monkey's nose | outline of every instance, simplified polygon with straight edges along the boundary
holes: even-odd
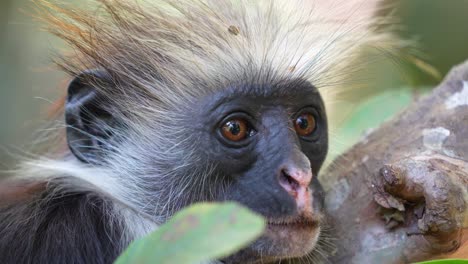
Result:
[[[287,167],[282,169],[279,177],[279,182],[282,187],[296,200],[298,207],[309,206],[308,203],[310,202],[311,196],[309,189],[309,186],[312,179],[312,173],[310,169],[302,169],[294,167]]]

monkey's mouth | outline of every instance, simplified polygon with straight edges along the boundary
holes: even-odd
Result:
[[[296,217],[298,218],[286,219],[268,219],[267,223],[267,227],[265,232],[265,236],[270,239],[275,243],[283,241],[281,240],[291,241],[291,239],[294,241],[302,241],[302,243],[307,243],[307,241],[314,239],[315,235],[318,231],[317,230],[320,226],[320,222],[316,219],[308,217]]]
[[[319,226],[319,222],[318,220],[311,217],[301,216],[297,217],[284,219],[268,219],[267,223],[267,227],[270,228],[284,228],[303,229],[314,229],[318,227]]]
[[[279,257],[301,257],[311,252],[317,243],[320,232],[320,221],[318,218],[309,216],[300,216],[296,217],[283,219],[267,219],[267,227],[263,237],[265,238],[270,247],[275,249],[274,254]]]

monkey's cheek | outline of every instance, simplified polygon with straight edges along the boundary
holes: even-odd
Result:
[[[270,246],[275,255],[280,258],[284,258],[301,257],[311,252],[317,243],[321,231],[319,223],[313,223],[311,224],[286,225],[268,224],[268,225],[264,235],[264,238]]]

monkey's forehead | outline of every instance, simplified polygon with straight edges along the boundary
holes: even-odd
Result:
[[[207,94],[201,98],[198,104],[203,105],[209,113],[209,111],[224,107],[231,107],[230,104],[234,104],[237,106],[244,106],[247,108],[254,106],[265,105],[274,106],[315,105],[321,107],[323,106],[323,101],[317,88],[315,87],[307,81],[298,80],[288,82],[274,83],[249,84],[247,83],[229,86],[212,93]]]
[[[313,94],[318,95],[319,93],[316,87],[306,79],[296,78],[298,79],[289,79],[277,80],[269,82],[244,82],[246,81],[236,84],[230,84],[216,94],[220,97],[229,98],[233,98],[241,96],[257,98],[264,97],[270,98],[274,97],[293,96],[300,96]]]

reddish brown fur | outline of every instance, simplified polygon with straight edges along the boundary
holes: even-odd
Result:
[[[39,182],[19,181],[15,181],[2,181],[0,185],[0,206],[6,206],[10,204],[14,204],[19,202],[28,200],[32,198],[46,189],[46,182]]]

